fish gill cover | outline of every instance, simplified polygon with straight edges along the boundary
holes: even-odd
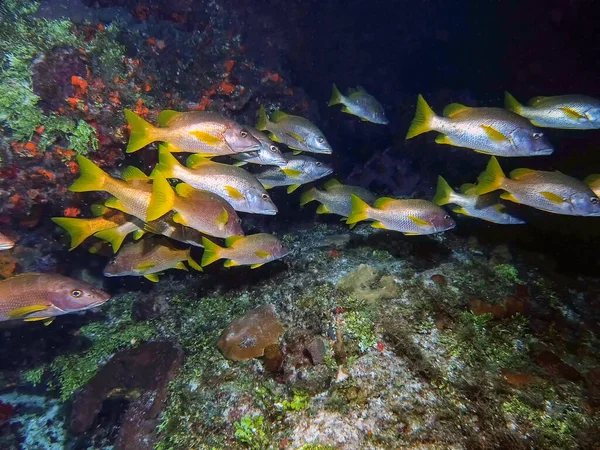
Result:
[[[599,53],[593,4],[554,1],[458,2],[254,2],[249,0],[171,1],[5,0],[0,11],[0,449],[48,449],[335,449],[437,448],[442,449],[597,449],[600,399],[599,157],[600,131]]]

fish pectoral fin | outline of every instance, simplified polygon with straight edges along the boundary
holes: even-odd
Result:
[[[266,259],[270,257],[271,257],[271,253],[268,252],[263,250],[257,250],[256,252],[255,250],[255,255],[259,257],[259,258]]]
[[[224,267],[230,268],[228,267],[234,267],[239,265],[238,263],[230,259],[229,259],[224,262]]]
[[[501,199],[511,201],[516,203],[520,203],[514,195],[508,192],[503,192],[500,196]]]
[[[299,142],[304,143],[306,142],[305,138],[294,132],[290,131],[286,132],[286,134],[295,140]]]
[[[155,282],[155,283],[159,281],[159,275],[155,273],[151,274],[147,274],[142,276],[150,281]]]
[[[182,215],[178,212],[176,212],[173,216],[172,218],[173,222],[184,226],[188,226],[188,223]]]
[[[559,108],[565,115],[571,119],[577,120],[581,119],[585,119],[586,117],[585,115],[571,108]]]
[[[503,134],[499,131],[492,127],[484,125],[481,125],[481,127],[489,138],[493,141],[496,142],[502,142],[509,141],[509,138],[508,138]]]
[[[292,169],[282,168],[281,171],[287,176],[291,178],[297,178],[301,176],[302,174],[302,172],[298,170]]]
[[[223,138],[216,137],[204,131],[196,130],[189,133],[200,141],[210,146],[215,147],[219,145],[223,142]]]
[[[454,145],[450,138],[447,135],[441,134],[435,138],[435,142],[438,144],[449,145]]]
[[[543,191],[539,193],[552,203],[556,204],[560,204],[565,202],[566,200],[560,196],[551,192]]]
[[[29,315],[37,312],[42,311],[49,309],[49,305],[32,305],[26,306],[10,311],[7,315],[10,319],[15,319],[24,318]]]
[[[234,187],[230,186],[224,186],[225,191],[226,190],[229,197],[235,200],[241,200],[245,199],[245,198],[239,190]]]
[[[263,264],[264,266],[264,263],[260,263],[258,264],[254,264],[250,266],[251,269],[255,269],[262,266]]]
[[[155,267],[156,264],[151,262],[143,262],[135,266],[135,270],[140,271],[144,271],[152,268]]]
[[[384,229],[387,229],[387,227],[379,221],[376,221],[371,224],[372,229],[373,228]]]
[[[222,207],[222,212],[217,216],[216,221],[216,225],[217,225],[219,229],[224,229],[227,224],[229,220],[229,215],[226,209]]]
[[[418,217],[411,215],[406,216],[415,224],[419,226],[426,226],[430,224],[425,220]]]
[[[332,212],[324,205],[322,204],[318,206],[316,210],[317,214],[327,214]]]
[[[287,193],[290,194],[300,187],[302,185],[300,184],[294,184],[287,187]]]
[[[185,264],[184,263],[180,261],[180,262],[176,264],[173,268],[176,269],[180,270],[189,271]]]

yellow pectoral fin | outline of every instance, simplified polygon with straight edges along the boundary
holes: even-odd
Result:
[[[11,319],[16,319],[23,318],[31,314],[48,309],[50,307],[47,305],[30,305],[32,306],[27,306],[15,309],[8,313],[7,316]]]
[[[206,132],[197,130],[198,131],[194,131],[190,132],[190,134],[197,138],[200,141],[210,146],[216,147],[223,143],[223,139],[218,137],[216,137]]]
[[[302,185],[300,184],[294,184],[287,187],[287,193],[290,194],[300,187]]]
[[[225,189],[228,195],[231,199],[238,200],[242,200],[245,198],[239,190],[234,187],[230,186],[224,186]]]
[[[556,204],[560,204],[565,202],[565,199],[556,194],[555,194],[551,192],[543,191],[539,193],[552,203]]]
[[[487,126],[485,125],[481,125],[481,127],[485,132],[486,134],[492,141],[497,142],[502,142],[509,141],[509,139],[503,134],[499,131],[492,127]]]
[[[155,267],[156,264],[151,262],[142,262],[135,267],[135,270],[140,271],[144,271],[152,268]]]
[[[155,282],[155,283],[159,281],[159,277],[158,274],[157,274],[153,273],[155,274],[150,274],[144,275],[144,278],[148,279],[150,281]]]
[[[263,265],[265,264],[263,263],[259,263],[261,264],[254,264],[250,266],[251,269],[255,269],[262,266]]]
[[[259,258],[266,259],[270,257],[272,255],[269,252],[261,250],[257,250],[256,252],[255,250],[255,255],[259,257]]]
[[[305,138],[296,133],[292,131],[290,131],[286,132],[286,134],[294,139],[299,142],[303,143],[306,141]]]
[[[280,170],[287,176],[291,178],[297,178],[301,176],[302,174],[302,172],[298,170],[283,168]]]
[[[387,227],[385,225],[378,221],[376,221],[371,224],[372,229],[373,228],[383,229],[387,229]]]
[[[560,109],[565,115],[571,119],[575,120],[584,119],[586,118],[586,116],[571,108],[560,108]]]
[[[224,207],[221,212],[216,219],[216,223],[219,228],[219,229],[223,229],[227,224],[229,219],[229,216],[227,211]]]
[[[415,216],[409,215],[408,214],[408,218],[414,223],[419,226],[425,226],[429,225],[429,223],[423,219],[420,218]]]

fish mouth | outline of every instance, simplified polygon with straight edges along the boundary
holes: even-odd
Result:
[[[554,149],[550,147],[551,148],[544,148],[535,152],[537,156],[538,155],[549,155],[553,153],[554,151]]]
[[[269,209],[265,210],[261,210],[260,213],[260,214],[267,215],[276,215],[278,211],[277,209]]]
[[[4,243],[0,244],[0,250],[6,250],[10,249],[14,247],[14,244],[12,243]]]

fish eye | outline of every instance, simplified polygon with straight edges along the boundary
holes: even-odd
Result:
[[[593,205],[594,203],[594,205],[599,203],[599,199],[596,197],[591,197],[590,200]]]
[[[320,137],[316,140],[320,143],[323,143],[325,141],[324,137]]]
[[[275,145],[271,145],[269,148],[271,152],[276,153],[277,153],[279,149]]]
[[[542,138],[543,137],[543,133],[538,132],[534,132],[536,133],[533,133],[533,138],[536,140],[538,140]]]
[[[451,219],[451,216],[447,214],[447,215],[444,216],[444,219],[447,220]]]
[[[320,166],[323,164],[320,162],[316,162],[315,164],[316,166]]]
[[[262,197],[264,200],[268,200],[269,198],[268,194],[264,193],[263,195],[262,193]]]
[[[240,133],[241,137],[243,138],[247,137],[248,133],[247,131],[243,130]]]
[[[84,293],[80,290],[74,290],[70,293],[72,297],[77,298],[81,297],[83,294]]]

